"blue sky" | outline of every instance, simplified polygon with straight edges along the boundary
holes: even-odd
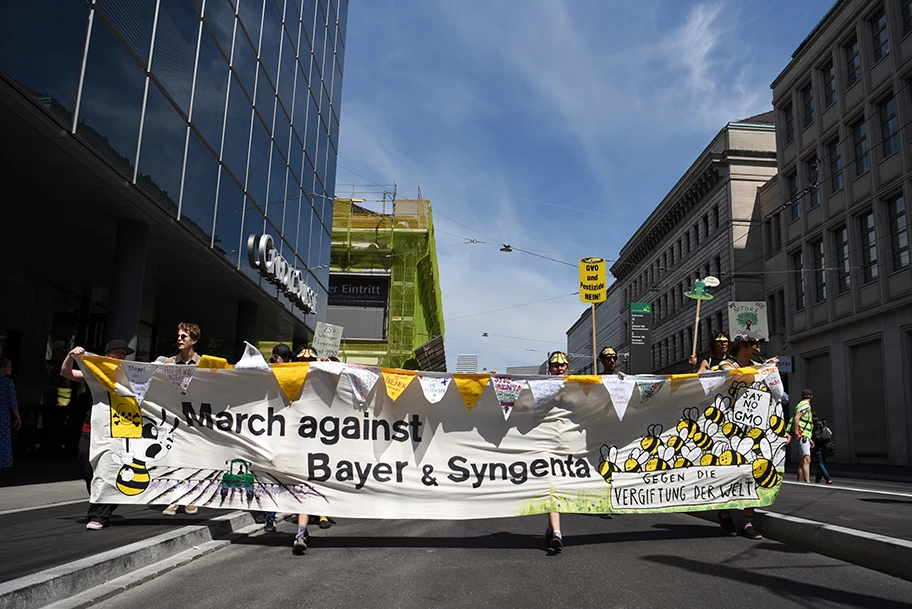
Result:
[[[541,363],[549,350],[566,348],[566,332],[586,306],[570,293],[578,290],[577,260],[585,256],[613,258],[724,124],[772,109],[770,83],[784,69],[795,49],[830,8],[833,0],[688,2],[682,1],[558,0],[352,0],[349,12],[341,120],[337,195],[351,194],[350,184],[397,182],[399,197],[416,198],[418,189],[433,204],[446,326],[446,346],[450,368],[457,353],[478,353],[479,367],[502,370],[506,366]],[[500,253],[503,243],[574,264],[574,268],[521,252]],[[485,242],[466,245],[466,238]]]

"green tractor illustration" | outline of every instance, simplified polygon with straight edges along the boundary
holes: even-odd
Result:
[[[231,491],[236,490],[239,492],[244,491],[248,501],[253,499],[256,480],[255,475],[249,472],[249,465],[244,459],[233,459],[229,462],[229,468],[222,478],[220,493],[223,498],[227,496]]]

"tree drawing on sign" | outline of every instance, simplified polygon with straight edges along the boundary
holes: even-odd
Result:
[[[756,313],[749,311],[738,313],[737,319],[737,323],[741,326],[745,328],[746,330],[750,330],[752,325],[757,323],[759,321]]]

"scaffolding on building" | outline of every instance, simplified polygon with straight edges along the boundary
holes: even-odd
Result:
[[[430,201],[423,199],[397,199],[394,184],[391,190],[381,186],[379,192],[352,189],[353,198],[336,198],[334,205],[331,258],[331,273],[383,274],[390,277],[386,341],[346,340],[344,332],[339,356],[342,361],[395,368],[418,369],[418,363],[414,349],[445,333],[432,215]],[[372,193],[379,196],[373,199],[368,198]]]

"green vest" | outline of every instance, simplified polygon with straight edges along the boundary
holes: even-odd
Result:
[[[810,403],[806,400],[802,400],[796,407],[796,414],[800,413],[799,422],[799,428],[803,436],[810,438],[812,437],[813,427],[813,418]],[[791,432],[793,427],[793,418],[790,418],[788,424],[787,431]]]

